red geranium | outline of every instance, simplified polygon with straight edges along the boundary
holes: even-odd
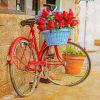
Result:
[[[68,24],[70,25],[72,21],[72,19],[70,17],[67,21]]]
[[[73,11],[70,9],[69,11],[68,18],[73,18],[74,16]]]
[[[68,27],[69,24],[66,20],[64,23],[65,27]]]
[[[55,27],[59,27],[59,22],[55,22]]]
[[[45,9],[44,9],[42,13],[42,16],[45,18],[49,15],[50,11]]]
[[[50,30],[50,26],[46,26],[46,30]]]
[[[59,13],[53,13],[53,15],[56,21],[58,21],[60,18],[58,14]]]
[[[69,12],[64,11],[62,12],[56,12],[50,13],[50,11],[49,11],[45,9],[44,9],[42,13],[42,16],[39,18],[38,23],[38,29],[41,31],[48,30],[52,30],[64,28],[72,28],[78,24],[78,21],[77,21],[75,16],[74,15],[73,11],[70,9]]]
[[[77,20],[73,20],[71,23],[71,25],[72,27],[77,25],[78,23],[78,21]]]
[[[51,15],[54,16],[55,20],[58,21],[62,19],[63,19],[63,14],[58,12],[55,12]]]
[[[45,30],[45,29],[44,25],[38,25],[37,28],[41,31]]]
[[[54,22],[51,20],[48,21],[48,25],[50,28],[54,28],[55,26]]]
[[[45,20],[43,18],[39,18],[39,21],[38,21],[40,25],[44,25],[45,24]]]
[[[65,11],[63,11],[63,16],[66,20],[68,16],[68,13]]]
[[[59,26],[62,27],[64,26],[64,20],[63,19],[59,21]]]

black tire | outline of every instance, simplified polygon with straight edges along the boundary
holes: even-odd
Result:
[[[18,95],[24,97],[24,96],[28,96],[32,94],[34,90],[37,85],[37,82],[38,78],[36,74],[38,73],[36,71],[32,72],[34,71],[30,71],[25,67],[28,66],[29,61],[32,60],[36,60],[37,58],[35,54],[36,54],[34,48],[32,48],[31,43],[27,40],[23,38],[21,38],[18,42],[17,40],[16,46],[15,46],[12,59],[13,59],[13,63],[10,65],[9,66],[10,76],[12,84],[14,89]],[[35,66],[31,66],[35,68],[37,67]],[[23,54],[23,58],[22,56]]]
[[[67,43],[66,47],[69,46],[76,48],[79,50],[80,50],[84,53],[85,59],[83,66],[82,66],[80,74],[76,75],[72,74],[67,74],[65,73],[65,69],[63,65],[61,67],[61,65],[57,67],[54,67],[56,66],[56,62],[53,61],[53,63],[55,63],[55,66],[53,66],[52,64],[51,68],[47,69],[49,68],[45,66],[44,66],[48,75],[48,79],[52,82],[58,85],[71,86],[77,85],[84,81],[88,76],[90,72],[91,68],[91,64],[90,59],[87,53],[83,48],[78,45],[74,43],[68,42],[68,45]],[[46,47],[43,52],[42,56],[41,57],[42,61],[45,57],[46,59],[45,55],[46,51],[50,48],[48,47]],[[65,63],[65,62],[61,55],[62,55],[61,52],[61,48],[63,47],[59,46],[58,46],[60,54],[60,56],[63,60],[63,63]],[[47,59],[47,65],[48,67],[48,63],[49,63],[54,59],[51,59],[51,61],[48,61]],[[62,63],[58,61],[56,57],[54,58],[55,59],[60,63]]]

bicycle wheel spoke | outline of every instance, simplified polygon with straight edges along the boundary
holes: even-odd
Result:
[[[21,48],[22,48],[22,52],[21,59],[25,58],[24,59],[26,60],[26,64],[27,62],[25,54],[26,49],[27,45],[23,46],[22,45],[22,43],[20,43]]]
[[[20,60],[20,64],[22,62],[23,58],[25,58],[25,54],[24,55],[25,50],[23,51],[20,47],[16,49],[15,54],[16,59]],[[20,48],[20,49],[19,50],[19,48]],[[24,57],[23,57],[23,56],[24,56]]]

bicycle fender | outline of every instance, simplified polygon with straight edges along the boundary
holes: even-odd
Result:
[[[12,64],[13,62],[13,55],[16,44],[19,40],[24,39],[29,40],[26,38],[21,36],[21,37],[16,38],[12,43],[10,47],[9,52],[7,58],[8,64]]]

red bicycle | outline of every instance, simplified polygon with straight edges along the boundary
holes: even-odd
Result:
[[[38,82],[40,78],[41,77],[45,79],[48,79],[52,82],[59,85],[73,86],[78,84],[84,81],[90,73],[91,65],[90,59],[87,53],[83,48],[76,44],[71,42],[68,42],[65,46],[67,50],[68,47],[72,47],[78,49],[76,50],[81,50],[84,54],[85,58],[84,63],[79,74],[67,74],[65,71],[67,64],[62,55],[63,53],[63,46],[54,46],[51,48],[55,50],[54,54],[51,54],[50,46],[47,46],[46,41],[44,41],[40,49],[39,51],[39,49],[36,38],[35,34],[34,25],[36,22],[36,20],[34,19],[26,19],[28,20],[23,20],[21,23],[22,26],[29,25],[30,29],[30,32],[28,37],[23,37],[23,36],[16,38],[12,43],[9,52],[8,61],[10,72],[10,76],[12,84],[16,92],[19,96],[27,96],[31,95],[36,87]]]

